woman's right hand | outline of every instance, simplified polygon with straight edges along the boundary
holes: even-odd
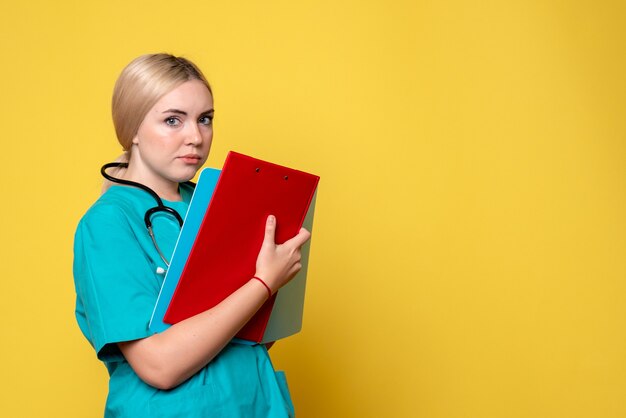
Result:
[[[310,238],[311,233],[302,227],[296,236],[282,244],[278,245],[275,242],[276,219],[273,215],[269,215],[266,221],[264,240],[256,261],[256,276],[263,280],[270,288],[273,293],[288,282],[301,268],[301,248]]]

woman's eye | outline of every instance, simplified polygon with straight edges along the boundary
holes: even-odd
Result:
[[[199,119],[199,123],[205,125],[211,125],[212,121],[213,118],[210,116],[204,116]]]
[[[180,123],[179,119],[174,117],[168,117],[165,121],[166,124],[170,126],[178,126]]]

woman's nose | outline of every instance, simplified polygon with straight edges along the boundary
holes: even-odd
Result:
[[[197,145],[201,144],[202,140],[202,135],[199,128],[196,124],[190,124],[187,134],[186,139],[186,143],[192,145]]]

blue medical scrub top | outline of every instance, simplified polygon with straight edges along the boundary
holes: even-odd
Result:
[[[115,343],[148,337],[153,334],[147,327],[165,275],[156,273],[158,267],[166,268],[149,237],[144,221],[144,212],[157,204],[147,192],[129,186],[111,186],[87,212],[78,225],[74,246],[74,277],[77,296],[75,313],[80,328],[108,369],[110,377],[105,417],[246,417],[294,417],[293,407],[284,374],[274,370],[265,346],[255,345],[230,344],[216,357],[195,375],[174,389],[163,391],[146,384],[134,372]],[[157,213],[152,219],[158,245],[166,257],[172,254],[180,229],[177,221],[172,215]],[[181,185],[182,202],[164,201],[165,205],[174,208],[184,219],[193,191],[190,185]]]

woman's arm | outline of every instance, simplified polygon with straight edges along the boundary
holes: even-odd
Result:
[[[211,361],[250,319],[268,298],[267,289],[258,281],[252,279],[213,308],[173,325],[164,332],[139,340],[117,343],[121,351],[139,377],[147,383],[160,389],[171,389],[186,380]],[[281,245],[274,243],[276,223],[275,217],[269,216],[266,224],[264,241],[256,263],[256,276],[262,278],[274,293],[287,282],[300,270],[300,247],[310,238],[310,233],[303,228],[295,237]]]

